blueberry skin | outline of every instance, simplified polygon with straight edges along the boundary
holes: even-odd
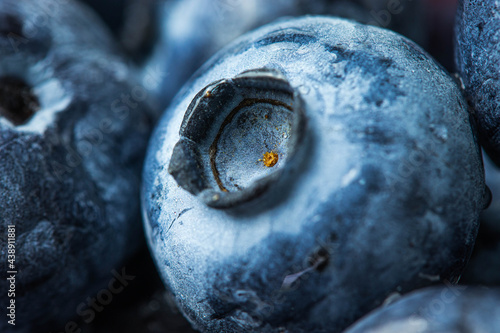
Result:
[[[145,228],[151,251],[165,284],[175,297],[182,311],[198,330],[205,332],[338,332],[381,303],[391,292],[404,292],[440,281],[458,279],[470,254],[478,228],[478,215],[487,202],[480,152],[470,122],[466,104],[453,79],[432,59],[412,42],[392,32],[340,19],[321,17],[306,17],[270,24],[240,38],[208,61],[178,96],[164,115],[150,141],[143,174],[142,203]],[[215,82],[232,82],[235,90],[244,80],[218,81],[248,75],[241,72],[260,68],[282,73],[301,101],[306,120],[305,140],[299,144],[302,155],[298,159],[287,161],[288,171],[282,175],[286,181],[253,196],[255,201],[224,209],[209,208],[202,193],[193,196],[168,173],[179,162],[193,162],[190,157],[172,162],[173,149],[192,120],[200,115],[200,136],[216,135],[203,127],[203,113],[183,119],[187,110],[219,99],[220,88],[204,88]],[[247,156],[235,153],[234,163],[252,177],[253,165],[240,165]],[[224,112],[228,103],[223,102],[210,112]],[[237,194],[220,191],[214,194],[214,199]]]
[[[500,45],[499,41],[500,35],[500,0],[483,1],[479,0],[463,0],[459,3],[456,22],[456,43],[455,58],[458,71],[463,81],[466,95],[475,110],[481,142],[485,149],[496,164],[500,165],[500,133],[499,129],[500,123]]]
[[[157,44],[153,51],[150,59],[146,62],[143,73],[143,84],[152,90],[162,108],[168,107],[174,96],[194,72],[207,60],[218,51],[239,36],[246,32],[283,17],[311,14],[316,15],[334,15],[350,18],[362,22],[390,28],[402,33],[422,44],[425,43],[425,24],[421,21],[422,5],[420,1],[402,0],[396,8],[391,7],[392,0],[365,1],[361,0],[350,1],[334,0],[278,0],[274,1],[258,0],[245,1],[241,0],[170,0],[159,2],[157,20],[160,24]]]
[[[449,287],[434,287],[416,291],[404,296],[390,305],[378,308],[345,331],[345,333],[358,333],[362,332],[381,333],[412,332],[425,333],[435,333],[439,332],[454,333],[477,332],[498,332],[500,328],[500,290],[466,286]]]
[[[4,317],[0,322],[0,331],[33,332],[62,323],[76,315],[77,305],[107,286],[113,268],[121,273],[122,261],[142,244],[139,202],[139,186],[144,152],[152,125],[152,113],[142,87],[138,84],[118,52],[110,36],[90,11],[73,1],[32,0],[28,1],[4,0],[0,4],[0,92],[7,97],[13,88],[7,83],[16,80],[32,88],[30,93],[39,106],[30,119],[18,119],[15,126],[10,116],[16,116],[19,110],[8,110],[0,116],[0,249],[0,268],[3,274],[7,271],[7,225],[16,225],[16,327],[8,325]],[[0,302],[3,308],[8,307],[7,283],[0,283]],[[122,102],[122,96],[128,96],[129,105]],[[1,100],[0,109],[8,102]]]

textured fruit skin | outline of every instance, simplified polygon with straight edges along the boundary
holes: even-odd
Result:
[[[404,296],[392,304],[377,309],[346,330],[345,333],[359,333],[363,332],[380,333],[412,332],[427,333],[442,332],[451,333],[474,332],[498,332],[500,328],[500,290],[466,286],[449,287],[434,287],[416,291]]]
[[[272,1],[262,0],[168,0],[159,2],[157,21],[160,23],[158,41],[150,59],[146,63],[143,76],[144,85],[150,88],[162,107],[166,108],[179,90],[194,72],[215,53],[244,33],[280,18],[304,15],[336,15],[393,29],[420,43],[425,43],[425,24],[421,18],[422,6],[421,1],[403,0],[399,1],[395,9],[389,6],[392,0],[279,0]],[[396,14],[390,15],[389,7]]]
[[[479,0],[461,0],[458,7],[456,23],[456,47],[455,54],[457,67],[464,84],[466,96],[475,110],[481,142],[485,149],[497,165],[500,165],[500,32],[500,0],[483,1]]]
[[[140,231],[139,186],[144,152],[152,125],[151,111],[143,94],[139,99],[129,98],[135,107],[121,103],[122,95],[137,96],[140,88],[116,50],[111,38],[93,14],[73,1],[27,1],[5,0],[0,3],[0,77],[9,76],[19,77],[29,84],[40,101],[41,109],[23,125],[15,126],[7,119],[0,117],[0,266],[2,278],[7,270],[7,225],[16,225],[16,321],[15,332],[35,332],[65,321],[76,314],[77,305],[107,286],[113,268],[120,272],[123,259],[136,250],[141,243]],[[0,284],[0,302],[4,310],[9,300],[7,296],[7,282]],[[0,332],[9,332],[12,328],[4,319],[0,321]]]
[[[469,257],[477,231],[479,214],[485,205],[485,186],[480,152],[470,122],[466,104],[459,89],[447,73],[411,41],[389,31],[334,18],[306,17],[268,25],[242,37],[220,52],[201,68],[163,116],[149,145],[143,176],[142,202],[145,227],[150,247],[163,280],[175,297],[181,309],[198,330],[210,332],[338,332],[381,303],[391,292],[404,292],[442,280],[456,281]],[[287,186],[277,188],[262,196],[265,203],[238,210],[219,210],[210,208],[179,186],[167,171],[184,115],[193,98],[207,85],[224,78],[232,78],[245,71],[263,67],[280,71],[303,99],[309,142],[303,162],[295,164]],[[292,285],[291,290],[281,290],[284,281],[290,281],[290,274],[304,272]],[[312,267],[317,256],[323,257],[323,265]]]

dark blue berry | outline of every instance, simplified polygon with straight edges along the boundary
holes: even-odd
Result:
[[[456,23],[456,64],[464,85],[467,98],[473,108],[479,131],[481,142],[494,161],[500,165],[500,71],[500,0],[491,0],[487,1],[477,0],[460,0]]]
[[[487,200],[480,150],[476,142],[466,103],[453,79],[431,58],[412,42],[392,32],[339,19],[319,17],[280,20],[241,37],[206,63],[165,113],[150,143],[143,176],[143,213],[147,235],[158,269],[181,309],[197,329],[206,332],[339,332],[395,292],[404,292],[444,280],[457,281],[471,252],[478,227],[478,217]]]
[[[8,270],[16,270],[16,327],[8,325],[5,316],[0,322],[0,331],[34,332],[65,321],[76,315],[76,306],[107,285],[113,268],[121,272],[122,261],[136,250],[142,242],[139,203],[139,187],[143,156],[153,120],[146,90],[138,84],[116,49],[115,43],[93,14],[73,1],[37,0],[5,0],[0,3],[0,232],[0,268],[3,274]],[[9,225],[15,225],[16,257],[12,267],[7,265],[7,233]],[[10,299],[7,294],[8,283],[1,282],[0,287],[0,300],[4,311]]]
[[[500,328],[500,318],[497,313],[500,305],[500,291],[496,289],[491,289],[467,286],[459,286],[435,287],[417,291],[407,295],[387,306],[379,308],[360,320],[344,333],[397,333],[401,332],[416,333],[424,333],[447,332],[451,333],[480,332],[498,332]]]

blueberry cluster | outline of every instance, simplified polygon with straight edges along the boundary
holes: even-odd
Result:
[[[0,282],[1,332],[262,332],[266,333],[337,332],[500,332],[500,232],[500,0],[419,1],[405,0],[125,0],[1,0],[0,9],[0,269],[4,282]]]

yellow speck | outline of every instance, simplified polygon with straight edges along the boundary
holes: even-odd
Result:
[[[278,161],[279,157],[277,153],[273,152],[267,152],[263,154],[263,158],[262,160],[265,166],[269,167],[273,167]]]
[[[211,91],[209,90],[207,90],[205,94],[206,95],[204,96],[208,98],[212,96]]]

